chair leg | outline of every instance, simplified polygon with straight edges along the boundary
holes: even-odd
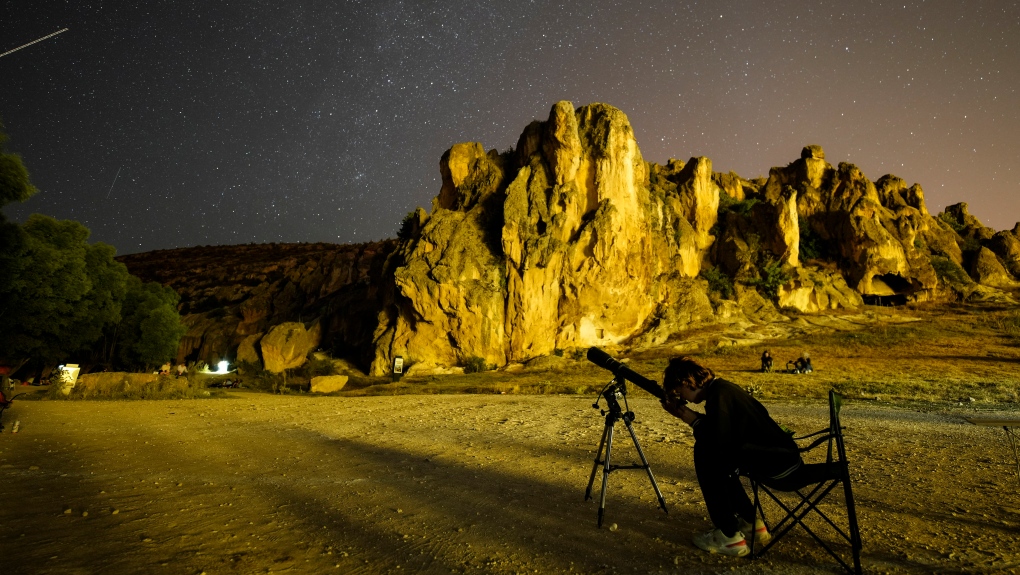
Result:
[[[761,514],[764,522],[764,510],[761,504],[759,488],[764,490],[765,494],[785,512],[786,516],[776,524],[771,541],[760,549],[756,549],[752,538],[750,558],[759,558],[798,524],[834,559],[849,573],[858,575],[862,573],[860,560],[861,542],[856,513],[849,481],[833,480],[815,485],[807,494],[799,491],[790,492],[801,499],[795,506],[788,505],[769,489],[761,486],[752,480],[752,489],[754,493],[755,514]],[[850,544],[853,560],[853,567],[842,557],[806,523],[805,519],[813,511],[823,519],[845,542]],[[844,485],[849,533],[841,528],[825,513],[818,506],[840,482]]]
[[[862,542],[858,524],[855,503],[848,471],[846,469],[843,482],[850,534],[850,541],[853,557],[855,575],[861,575],[862,571],[860,556],[862,548]]]

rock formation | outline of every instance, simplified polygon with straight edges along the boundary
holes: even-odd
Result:
[[[194,361],[213,363],[223,359],[261,363],[257,343],[271,328],[285,322],[322,319],[322,345],[348,357],[371,357],[373,335],[381,305],[381,292],[388,283],[383,278],[384,262],[398,244],[393,239],[382,242],[355,245],[305,244],[278,244],[200,247],[158,251],[118,257],[134,275],[172,287],[181,295],[180,313],[189,330],[181,342],[175,362]]]
[[[522,131],[516,149],[501,153],[476,143],[456,143],[440,158],[441,187],[429,212],[419,208],[408,214],[397,240],[359,246],[242,246],[157,252],[120,258],[135,275],[177,288],[188,329],[177,360],[231,357],[283,369],[302,358],[283,361],[268,332],[285,322],[319,322],[323,347],[377,375],[388,373],[395,356],[403,356],[411,373],[449,373],[469,364],[502,366],[596,345],[656,346],[682,338],[684,331],[712,321],[764,323],[783,320],[782,309],[811,313],[877,304],[954,299],[1014,301],[1004,290],[1020,289],[1020,227],[998,233],[983,226],[961,202],[934,216],[927,209],[922,188],[889,174],[873,182],[851,163],[828,164],[822,147],[808,144],[788,166],[771,168],[768,178],[747,180],[736,174],[715,172],[709,158],[671,159],[664,165],[644,161],[625,113],[603,103],[576,108],[569,102],[558,102],[544,121],[534,121]]]
[[[301,322],[286,322],[273,327],[260,341],[260,348],[265,369],[273,373],[280,373],[288,369],[299,367],[307,361],[308,355],[318,347],[321,339],[321,330],[319,322],[315,322],[309,330]]]

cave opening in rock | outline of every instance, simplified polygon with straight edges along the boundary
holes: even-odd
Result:
[[[906,304],[909,296],[913,291],[913,286],[908,280],[897,274],[885,274],[874,276],[871,281],[872,285],[871,293],[861,295],[866,305],[897,306]]]

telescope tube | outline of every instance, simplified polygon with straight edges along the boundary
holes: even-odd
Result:
[[[620,362],[602,350],[596,347],[591,347],[587,353],[587,359],[596,365],[612,372],[616,378],[632,382],[659,399],[665,399],[665,393],[658,383],[643,376],[626,367]]]

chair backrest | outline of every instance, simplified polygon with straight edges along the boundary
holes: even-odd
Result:
[[[843,399],[841,395],[833,390],[830,390],[829,394],[830,414],[829,447],[828,462],[837,461],[846,471],[847,465],[847,461],[843,433],[843,427],[840,419],[840,415]],[[834,445],[837,450],[834,457],[833,450]]]

